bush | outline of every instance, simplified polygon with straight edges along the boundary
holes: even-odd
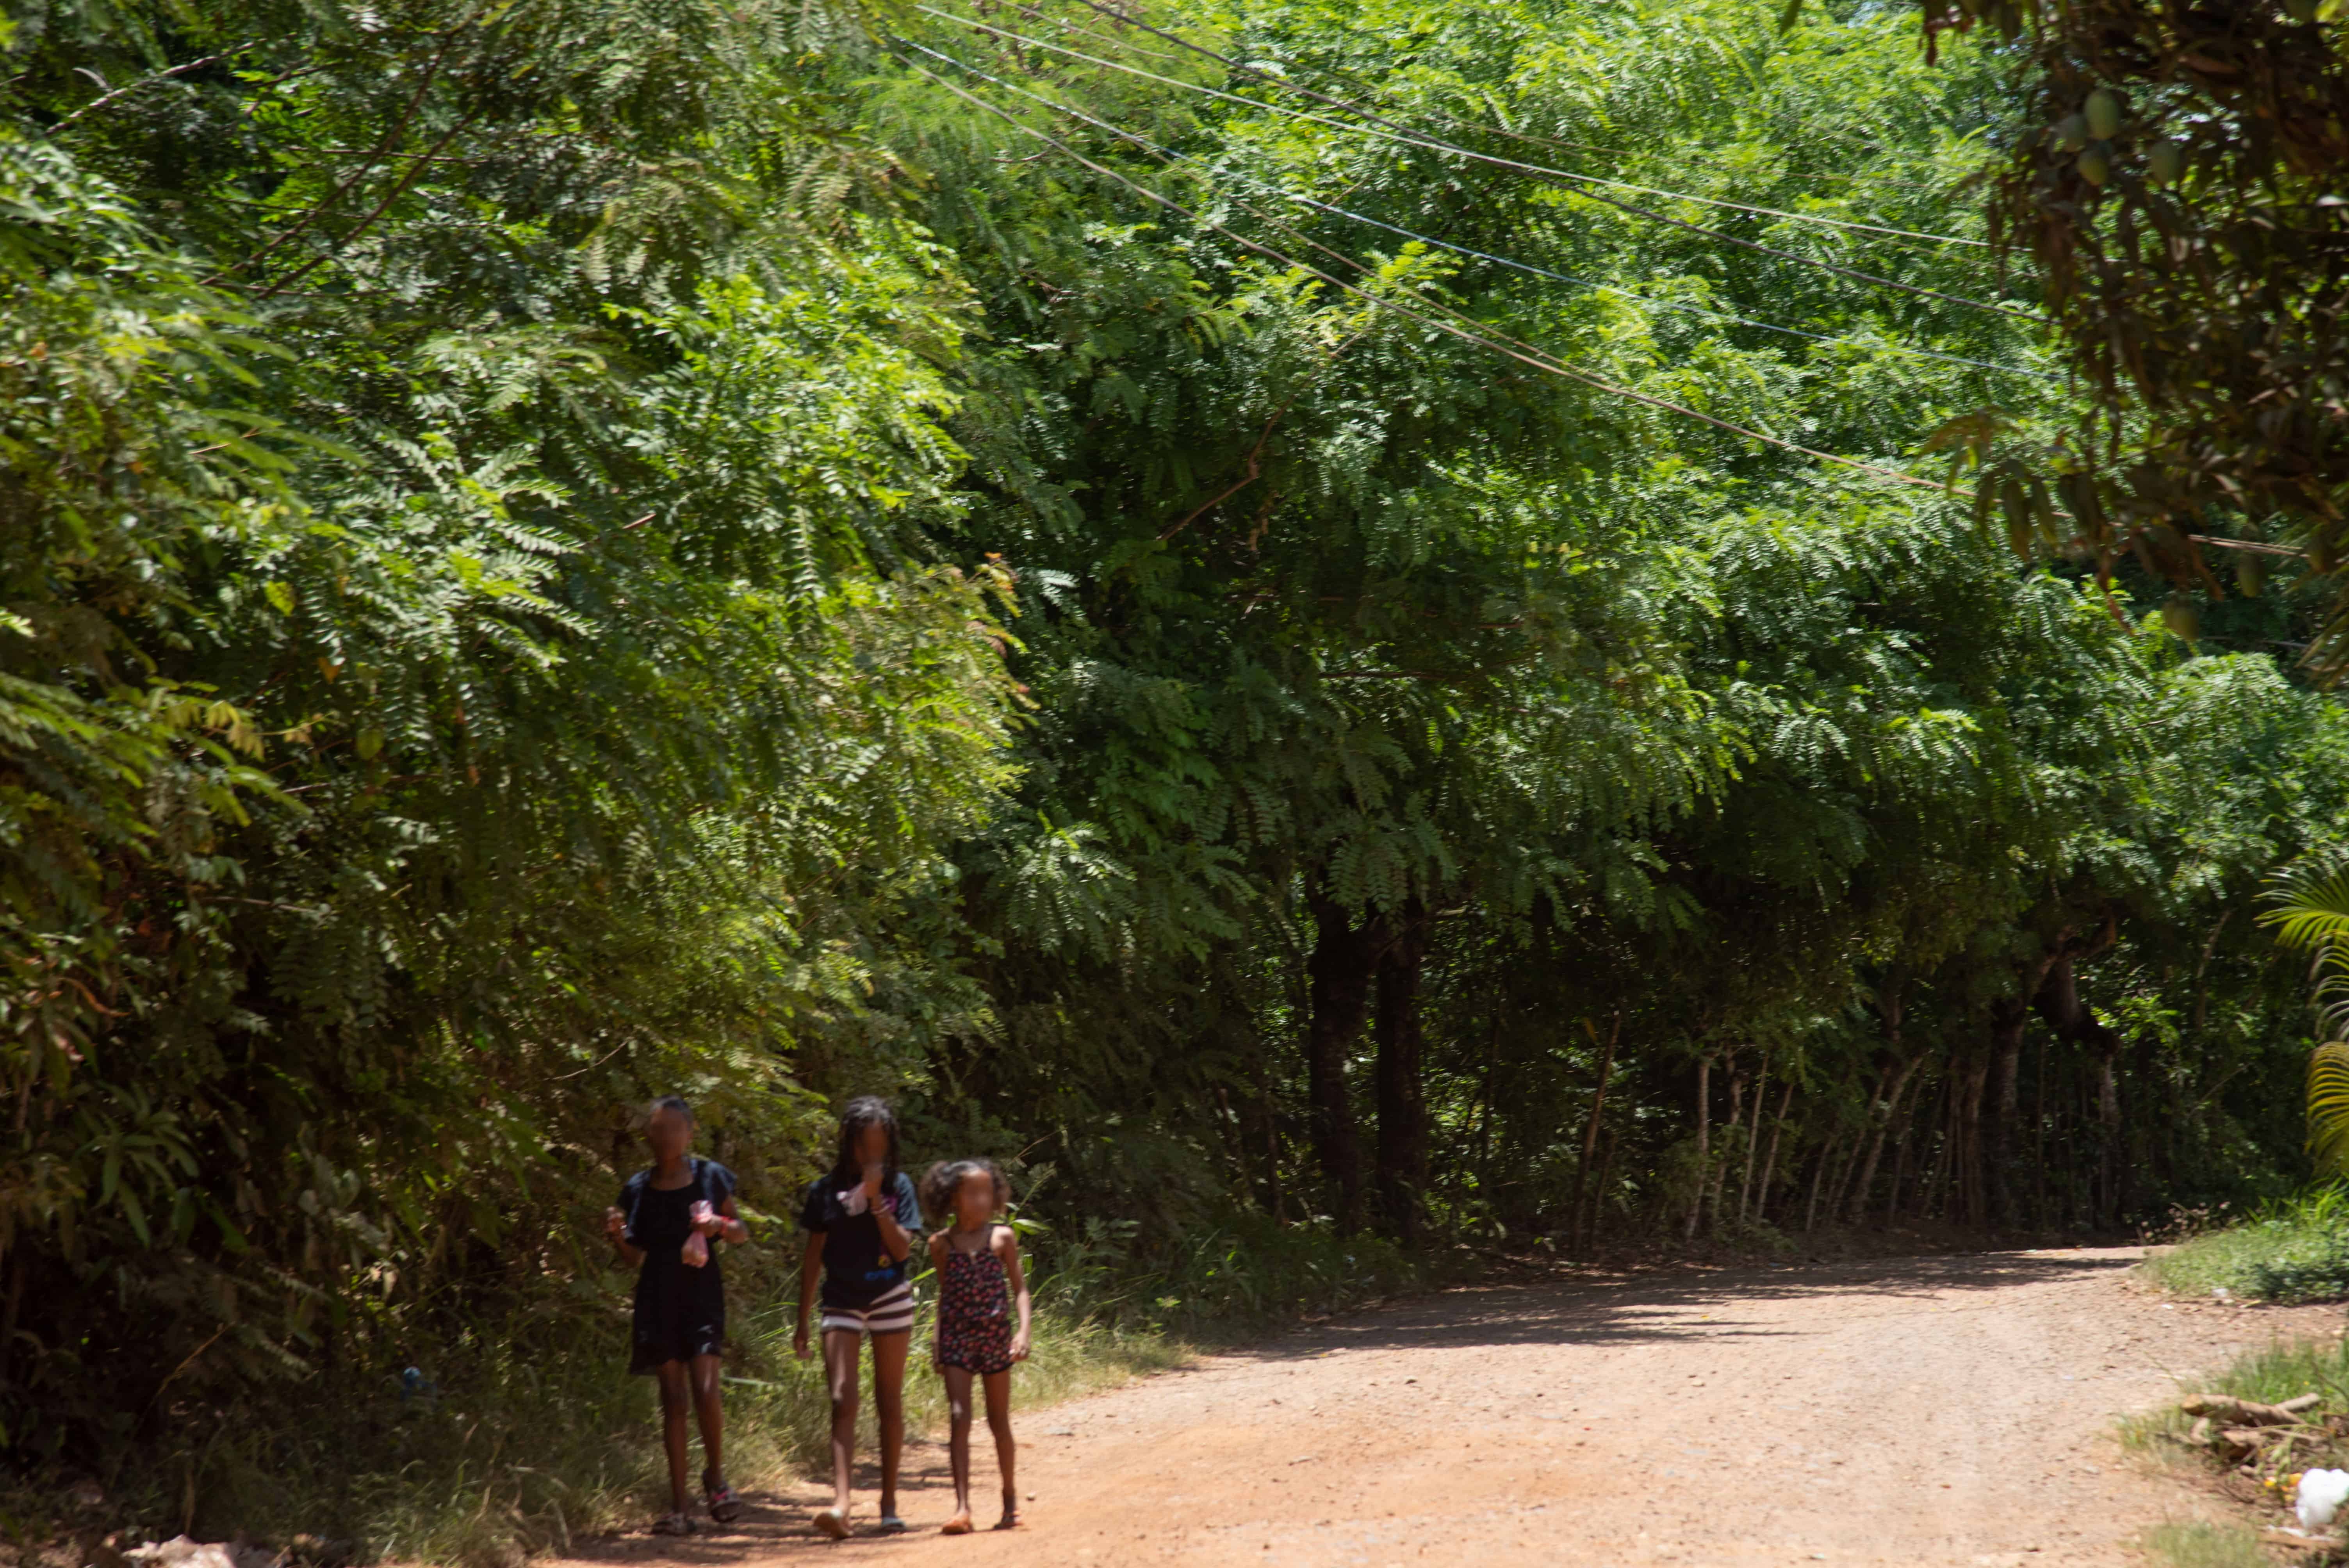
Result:
[[[2294,1304],[2349,1297],[2349,1191],[2330,1184],[2266,1208],[2244,1223],[2193,1236],[2149,1258],[2141,1267],[2144,1274],[2167,1289],[2201,1295],[2221,1288],[2243,1296]]]

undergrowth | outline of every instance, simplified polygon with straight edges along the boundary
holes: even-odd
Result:
[[[56,1535],[56,1502],[79,1480],[98,1480],[109,1503],[68,1523],[85,1539],[109,1529],[158,1538],[181,1532],[283,1544],[308,1536],[307,1555],[510,1568],[526,1556],[644,1522],[667,1495],[651,1379],[626,1376],[626,1290],[616,1272],[598,1293],[478,1327],[414,1357],[435,1386],[430,1396],[403,1396],[396,1365],[315,1377],[273,1405],[207,1413],[111,1477],[59,1477],[0,1501],[8,1533],[21,1544]],[[1014,1375],[1015,1411],[1033,1409],[1183,1362],[1196,1345],[1237,1339],[1298,1317],[1368,1302],[1432,1279],[1432,1265],[1383,1242],[1242,1216],[1158,1258],[1139,1258],[1113,1226],[1060,1240],[1025,1224],[1037,1251],[1034,1354]],[[726,1374],[726,1471],[737,1487],[765,1488],[812,1472],[825,1460],[829,1416],[819,1360],[792,1355],[795,1296],[777,1247],[757,1260],[740,1251],[729,1258],[730,1329]],[[946,1415],[942,1384],[927,1370],[927,1311],[916,1329],[906,1387],[908,1431],[937,1430]],[[868,1371],[860,1452],[874,1451]]]
[[[2201,1296],[2221,1289],[2239,1296],[2288,1304],[2349,1298],[2349,1190],[2329,1184],[2286,1201],[2271,1203],[2242,1222],[2188,1236],[2174,1246],[2148,1257],[2139,1267],[2145,1275],[2166,1289]]]
[[[2321,1397],[2319,1414],[2349,1413],[2349,1340],[2336,1336],[2277,1342],[2245,1352],[2219,1372],[2181,1386],[2181,1396],[2206,1392],[2266,1404],[2277,1404],[2313,1392]],[[2152,1414],[2130,1418],[2124,1423],[2124,1434],[2133,1446],[2142,1447],[2158,1439],[2184,1432],[2190,1423],[2174,1403]]]
[[[2257,1533],[2242,1527],[2197,1522],[2163,1524],[2148,1532],[2145,1542],[2155,1558],[2176,1568],[2273,1568],[2273,1561],[2261,1546]]]

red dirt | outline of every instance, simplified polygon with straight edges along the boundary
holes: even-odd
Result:
[[[861,1477],[857,1539],[823,1542],[806,1523],[823,1490],[758,1495],[738,1526],[678,1543],[636,1537],[591,1550],[594,1561],[705,1568],[778,1568],[803,1563],[1104,1567],[1141,1558],[1197,1565],[1381,1565],[1466,1557],[1474,1568],[1529,1564],[2107,1564],[2143,1561],[2132,1544],[2150,1524],[2203,1514],[2211,1504],[2113,1440],[2116,1417],[2158,1405],[2184,1379],[2271,1337],[2337,1332],[2339,1309],[2260,1309],[2166,1301],[2127,1281],[2138,1248],[2103,1248],[1639,1274],[1606,1282],[1466,1287],[1344,1319],[1058,1408],[1016,1412],[1027,1524],[1016,1532],[940,1538],[952,1502],[943,1447],[917,1443],[907,1453],[906,1537],[870,1538],[874,1495]],[[982,1523],[993,1516],[993,1453],[981,1426],[974,1462]]]

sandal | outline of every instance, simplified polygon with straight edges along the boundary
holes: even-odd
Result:
[[[903,1533],[906,1532],[907,1527],[905,1521],[900,1517],[893,1514],[884,1514],[879,1517],[876,1525],[876,1533],[885,1535]]]
[[[650,1529],[654,1535],[674,1536],[692,1535],[697,1528],[695,1521],[681,1510],[663,1515],[656,1520]]]
[[[847,1538],[850,1529],[845,1511],[835,1507],[828,1507],[817,1511],[812,1518],[813,1527],[820,1532],[836,1541]]]
[[[743,1505],[738,1493],[713,1472],[705,1472],[703,1479],[709,1514],[713,1522],[722,1524],[732,1522],[740,1516]]]

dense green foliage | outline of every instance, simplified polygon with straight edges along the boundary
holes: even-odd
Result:
[[[826,1099],[874,1088],[902,1096],[912,1156],[984,1150],[1011,1161],[1063,1320],[1249,1321],[1418,1278],[1441,1243],[1530,1237],[1561,1251],[1713,1233],[1764,1244],[1827,1223],[2116,1227],[2175,1202],[2251,1197],[2298,1179],[2301,978],[2249,908],[2265,877],[2337,841],[2349,780],[2349,724],[2272,656],[2313,614],[2298,582],[2189,624],[2129,596],[2130,573],[2021,563],[1940,477],[2004,443],[2051,445],[2073,418],[2028,276],[2002,268],[1966,179],[2030,109],[1993,54],[1962,43],[1929,66],[1902,17],[1558,0],[1466,7],[1262,0],[1216,12],[912,8],[875,19],[761,5],[59,4],[16,16],[1,135],[0,925],[11,1140],[0,1180],[0,1423],[24,1470],[144,1470],[230,1501],[204,1422],[321,1385],[357,1391],[354,1417],[302,1463],[372,1462],[367,1401],[407,1359],[465,1369],[450,1396],[545,1411],[619,1336],[587,1222],[634,1161],[629,1107],[657,1089],[693,1095],[767,1242],[820,1159]],[[559,1487],[517,1480],[521,1536],[561,1540]],[[745,1335],[761,1408],[794,1419],[768,1346]],[[781,1248],[733,1276],[752,1318],[780,1289]]]
[[[2031,63],[1995,185],[1994,223],[2040,264],[2052,313],[2088,392],[2069,440],[2009,455],[1998,467],[2019,482],[1999,487],[2019,532],[2094,553],[2106,572],[2123,551],[2190,596],[2258,593],[2269,566],[2302,556],[2334,590],[2313,660],[2336,678],[2349,655],[2349,419],[2343,415],[2349,368],[2349,8],[2337,0],[2181,5],[2131,0],[1929,0],[1922,8],[1926,37],[1982,26],[2018,46]]]

